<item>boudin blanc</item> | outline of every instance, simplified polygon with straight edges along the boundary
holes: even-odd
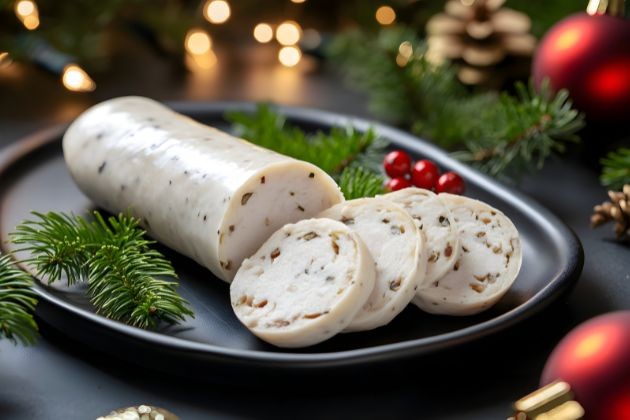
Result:
[[[436,282],[418,290],[414,303],[427,312],[436,314],[459,315],[471,315],[484,311],[496,303],[507,291],[516,279],[522,263],[522,247],[518,232],[512,222],[500,211],[482,202],[465,197],[448,194],[437,195],[449,209],[458,227],[460,255],[450,272]]]
[[[376,264],[376,276],[375,287],[365,305],[346,329],[347,332],[373,329],[387,324],[407,306],[424,280],[426,271],[426,260],[423,239],[412,218],[398,206],[386,200],[378,198],[363,198],[340,203],[321,213],[317,216],[329,218],[342,222],[359,235],[369,250]]]
[[[460,249],[456,225],[449,210],[437,197],[433,192],[419,188],[406,188],[401,190],[386,194],[381,197],[399,205],[410,214],[419,229],[423,232],[426,245],[427,269],[425,284],[434,283],[451,269],[459,256]]]
[[[64,157],[71,174],[79,188],[98,205],[112,212],[130,212],[141,220],[142,225],[154,238],[208,268],[218,277],[228,282],[232,280],[243,259],[253,254],[272,233],[285,224],[308,218],[341,201],[343,197],[333,179],[319,168],[309,163],[293,159],[254,145],[183,116],[150,99],[138,97],[124,97],[106,101],[87,110],[68,128],[63,140]]]
[[[373,289],[375,278],[375,263],[363,241],[345,224],[329,219],[309,219],[285,226],[272,235],[254,255],[244,261],[230,287],[231,304],[239,320],[254,334],[263,340],[280,347],[301,347],[316,344],[329,338],[346,328],[365,303]]]

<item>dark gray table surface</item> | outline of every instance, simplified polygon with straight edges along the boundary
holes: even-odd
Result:
[[[115,360],[51,329],[40,318],[41,336],[37,346],[23,348],[0,340],[0,419],[89,419],[123,406],[146,403],[168,408],[183,418],[356,418],[501,419],[509,415],[511,402],[536,388],[545,361],[556,343],[575,325],[601,313],[630,308],[630,248],[610,240],[611,227],[592,231],[588,226],[592,206],[606,198],[605,191],[598,183],[596,170],[584,163],[583,153],[575,152],[570,157],[551,160],[541,172],[525,179],[520,188],[555,213],[576,231],[585,248],[585,266],[578,284],[570,295],[535,317],[509,330],[455,350],[413,360],[384,372],[361,372],[360,376],[339,379],[334,386],[325,382],[312,383],[311,378],[303,377],[293,383],[271,383],[264,389],[249,388],[245,377],[239,387],[210,384],[207,378],[196,381],[184,380]],[[17,75],[0,76],[0,146],[5,146],[36,130],[57,122],[70,120],[88,105],[106,98],[126,94],[140,94],[164,100],[269,100],[283,104],[307,106],[354,115],[367,116],[365,97],[344,89],[333,73],[316,69],[292,71],[265,64],[218,68],[219,77],[174,74],[153,56],[134,55],[118,60],[126,64],[114,68],[92,95],[77,95],[63,91],[53,79],[34,70],[20,68]],[[604,141],[591,134],[588,141]]]

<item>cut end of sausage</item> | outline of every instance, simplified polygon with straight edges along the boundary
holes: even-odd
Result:
[[[441,193],[438,197],[448,206],[452,214],[458,221],[458,230],[461,252],[452,270],[436,282],[418,291],[414,303],[422,309],[431,313],[453,315],[471,315],[484,311],[496,303],[508,290],[514,282],[520,270],[522,259],[522,248],[518,231],[511,221],[500,211],[482,202],[465,197]]]
[[[231,282],[243,260],[254,253],[274,232],[286,224],[313,217],[321,211],[342,201],[343,197],[333,179],[321,170],[308,163],[299,161],[287,161],[266,168],[237,190],[221,223],[220,231],[225,233],[219,246],[219,261],[233,261],[230,271],[223,267],[223,279]],[[262,178],[266,179],[264,183],[259,182]]]
[[[374,285],[374,261],[361,239],[344,224],[328,219],[311,219],[284,226],[272,235],[255,254],[243,262],[230,287],[231,304],[238,319],[257,336],[274,345],[282,347],[300,347],[312,345],[328,339],[345,328],[365,303]]]

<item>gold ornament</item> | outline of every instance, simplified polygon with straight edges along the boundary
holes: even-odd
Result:
[[[113,411],[107,415],[99,417],[96,420],[126,420],[130,419],[145,420],[179,420],[179,417],[169,411],[159,407],[144,405],[118,409]]]
[[[609,191],[608,193],[610,200],[594,207],[594,213],[591,217],[591,223],[593,227],[598,227],[610,221],[615,221],[615,233],[618,240],[630,240],[630,184],[626,184],[621,191]]]
[[[513,405],[514,415],[508,418],[508,420],[577,420],[582,419],[585,413],[583,408],[579,403],[574,400],[574,396],[568,383],[561,381],[555,381],[516,401]]]
[[[526,14],[502,6],[505,0],[450,0],[446,3],[444,13],[439,13],[429,20],[426,27],[428,47],[427,58],[437,64],[449,60],[459,65],[458,77],[465,84],[498,88],[511,78],[527,77],[529,73],[530,60],[536,45],[536,38],[530,34],[531,20]]]

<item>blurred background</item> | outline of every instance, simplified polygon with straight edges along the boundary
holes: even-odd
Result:
[[[630,141],[629,119],[630,97],[630,22],[624,14],[624,0],[345,0],[266,0],[0,0],[0,144],[5,144],[47,124],[70,121],[91,104],[121,95],[143,95],[159,100],[240,100],[306,106],[377,119],[400,127],[441,146],[490,175],[512,180],[539,169],[553,152],[561,152],[582,138],[587,163],[599,171],[599,157]],[[597,140],[605,132],[606,141]]]
[[[247,0],[0,0],[0,115],[3,124],[36,118],[42,122],[67,121],[91,104],[109,97],[131,94],[144,95],[159,99],[224,100],[253,100],[312,106],[357,114],[366,113],[364,96],[343,88],[336,63],[338,59],[328,50],[335,37],[356,29],[365,34],[377,34],[381,28],[401,27],[422,39],[426,38],[428,22],[457,26],[458,22],[487,22],[489,16],[500,12],[503,19],[497,28],[478,26],[477,31],[516,32],[521,38],[512,37],[522,45],[511,47],[516,53],[501,51],[510,48],[509,42],[493,38],[493,43],[499,42],[499,52],[480,43],[481,53],[494,54],[485,66],[493,72],[491,85],[481,89],[504,89],[513,78],[527,80],[533,45],[551,25],[570,13],[586,8],[585,2],[570,0],[541,0],[475,1],[405,0],[394,1],[276,0],[261,1]],[[473,71],[465,81],[469,85],[479,85],[484,76]],[[447,52],[455,62],[466,64],[456,51]],[[454,18],[444,23],[434,20],[445,15]],[[398,59],[400,65],[406,54],[404,46]],[[465,34],[466,26],[455,28]],[[456,42],[469,42],[464,37]]]
[[[553,346],[573,325],[599,314],[628,307],[628,247],[619,244],[630,237],[630,209],[619,205],[622,186],[630,184],[630,21],[620,0],[55,0],[0,0],[0,148],[50,124],[69,122],[90,105],[120,95],[144,95],[158,100],[225,101],[259,101],[316,108],[383,121],[428,139],[493,176],[499,176],[561,217],[577,234],[584,245],[586,261],[580,282],[568,299],[529,322],[479,346],[477,350],[435,363],[428,400],[438,413],[461,410],[449,418],[500,418],[515,398],[536,388],[543,364]],[[363,399],[369,417],[398,406],[417,408],[418,390],[394,388],[388,391],[391,404],[383,405],[369,393]],[[610,227],[593,231],[588,220],[614,223],[618,244]],[[444,365],[463,370],[456,382],[442,372]],[[324,412],[346,398],[335,395],[331,403],[318,407],[315,413]],[[192,406],[207,398],[193,395],[181,398]],[[116,398],[111,388],[99,395],[103,403]],[[593,212],[593,206],[608,197],[612,200]],[[132,383],[147,382],[134,371]],[[464,399],[462,404],[452,404],[453,394]],[[85,359],[87,352],[71,349]]]

